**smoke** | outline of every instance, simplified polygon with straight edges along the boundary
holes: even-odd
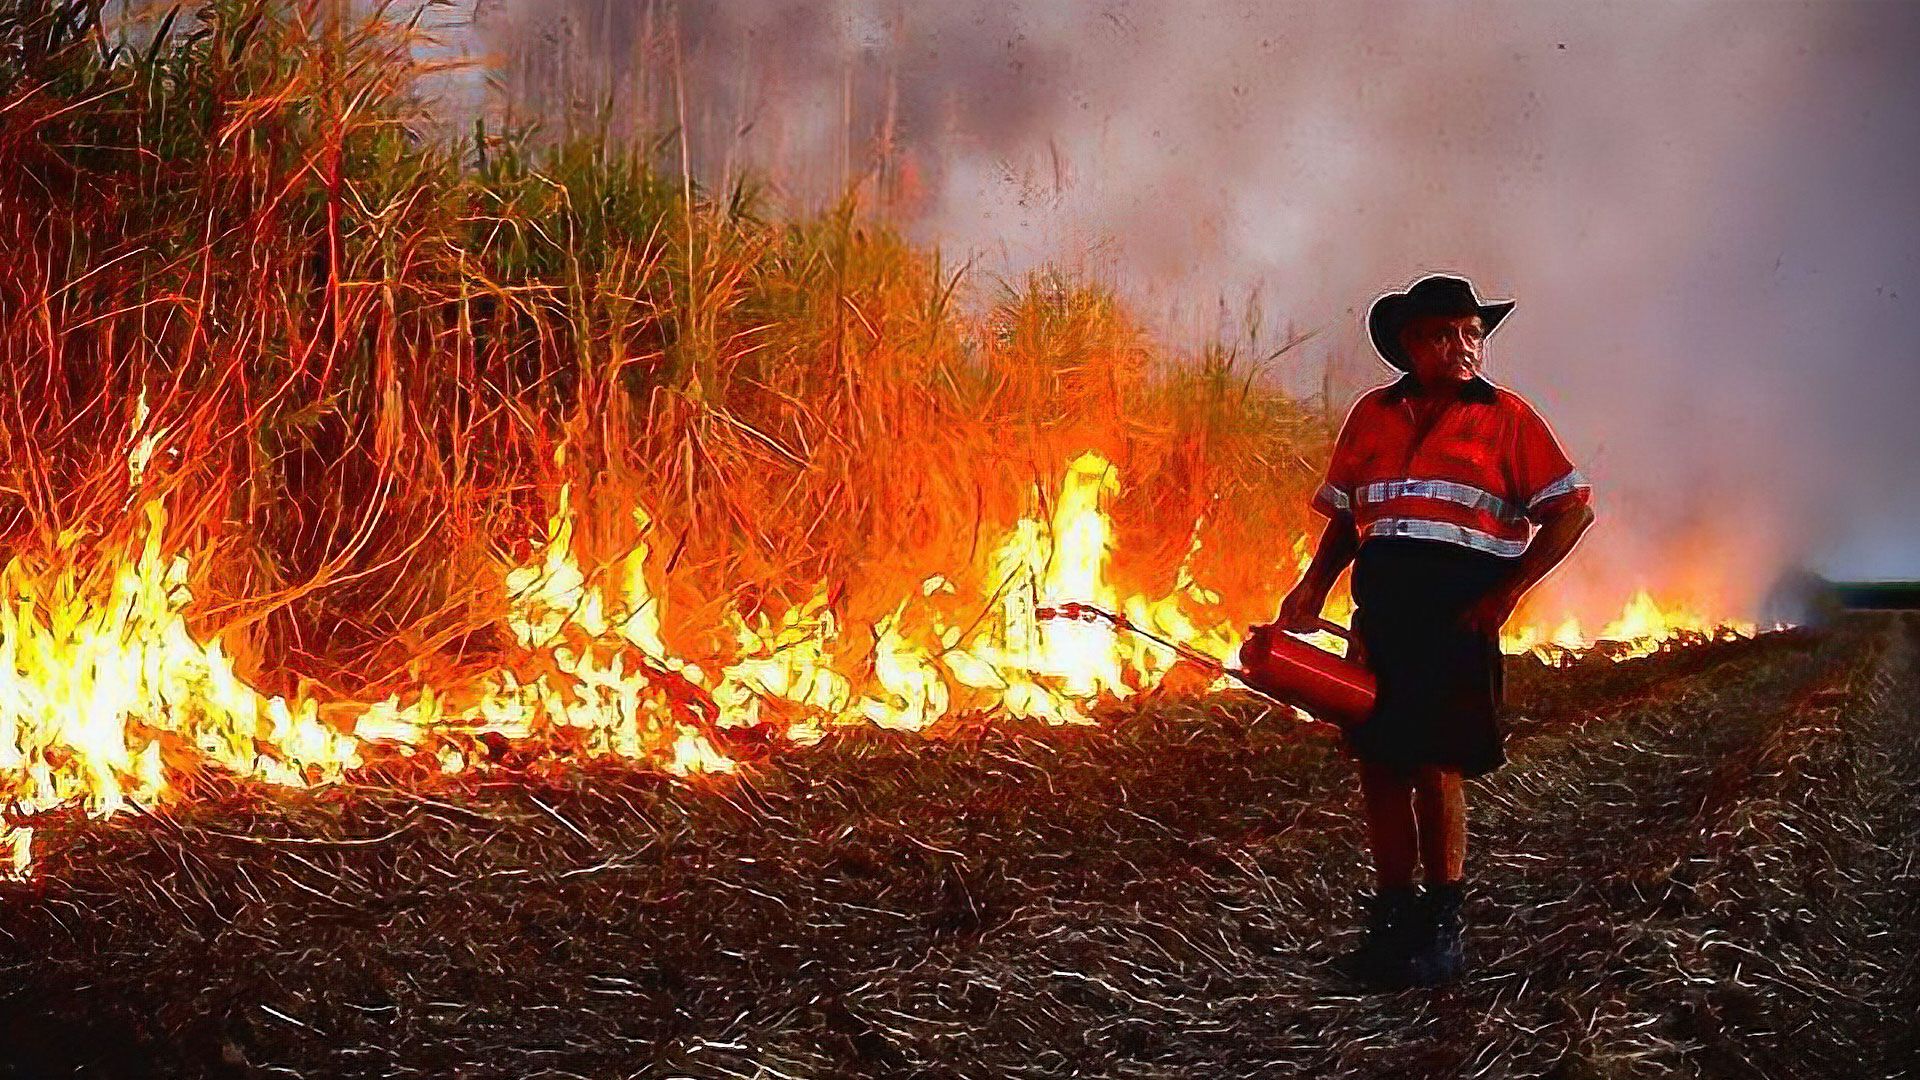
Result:
[[[1005,274],[1050,261],[1109,279],[1135,298],[1175,345],[1234,327],[1252,296],[1270,337],[1284,325],[1319,333],[1278,375],[1295,389],[1318,389],[1324,367],[1343,396],[1385,376],[1359,331],[1373,296],[1438,268],[1468,274],[1484,295],[1517,298],[1518,308],[1490,343],[1490,374],[1536,401],[1596,483],[1601,521],[1580,559],[1615,604],[1623,586],[1697,587],[1726,603],[1753,603],[1780,567],[1809,560],[1832,574],[1920,576],[1920,438],[1908,414],[1920,400],[1920,370],[1905,319],[1920,291],[1911,196],[1920,186],[1912,135],[1920,98],[1920,8],[1903,5],[1274,3],[1117,0],[1059,3],[760,0],[499,0],[475,13],[475,43],[495,58],[493,107],[555,117],[613,102],[612,121],[633,133],[668,130],[684,115],[691,167],[710,183],[754,167],[802,203],[835,197],[856,176],[919,238]],[[1673,552],[1685,551],[1689,581],[1674,579]]]

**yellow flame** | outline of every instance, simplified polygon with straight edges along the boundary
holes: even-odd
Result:
[[[40,566],[16,555],[0,572],[0,788],[9,817],[25,817],[69,803],[98,816],[155,802],[167,789],[167,754],[196,757],[235,775],[284,785],[327,781],[360,764],[356,740],[320,721],[313,702],[292,703],[255,692],[237,676],[219,641],[202,644],[189,633],[182,613],[191,600],[186,559],[160,550],[166,512],[157,500],[142,506],[143,529],[129,557],[121,559],[103,593],[91,589],[94,568],[73,536],[66,536]],[[16,862],[25,862],[26,829],[12,834]]]
[[[1677,601],[1662,605],[1645,588],[1640,590],[1625,604],[1619,616],[1605,623],[1597,635],[1586,637],[1578,620],[1569,615],[1549,633],[1534,624],[1514,625],[1502,634],[1502,649],[1513,654],[1532,652],[1549,661],[1579,654],[1605,644],[1608,657],[1618,661],[1657,653],[1662,645],[1678,639],[1752,637],[1759,631],[1756,623],[1707,617],[1686,603]]]

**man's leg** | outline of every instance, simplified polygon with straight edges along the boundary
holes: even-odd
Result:
[[[1466,844],[1466,810],[1463,779],[1457,770],[1429,767],[1417,771],[1413,779],[1413,805],[1418,834],[1419,853],[1426,883],[1433,886],[1457,883],[1463,879]]]
[[[1450,982],[1459,977],[1465,965],[1461,912],[1464,896],[1464,861],[1466,841],[1466,818],[1463,780],[1456,769],[1426,768],[1415,775],[1413,801],[1427,888],[1423,901],[1426,941],[1414,952],[1411,963],[1413,980],[1427,986]]]
[[[1413,802],[1413,782],[1405,772],[1367,762],[1361,762],[1361,783],[1369,841],[1375,864],[1376,886],[1381,890],[1404,888],[1413,884],[1415,863],[1419,853]]]
[[[1348,972],[1361,980],[1377,986],[1404,986],[1412,977],[1411,964],[1421,928],[1418,893],[1412,883],[1418,852],[1411,777],[1404,772],[1363,762],[1359,768],[1369,845],[1373,854],[1377,889],[1367,904],[1365,939],[1358,948],[1342,958]]]

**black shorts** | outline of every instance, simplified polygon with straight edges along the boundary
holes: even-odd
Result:
[[[1347,732],[1347,746],[1360,760],[1406,769],[1429,765],[1453,768],[1468,776],[1483,775],[1504,763],[1502,658],[1497,634],[1472,632],[1460,624],[1465,611],[1510,575],[1515,561],[1448,543],[1386,536],[1365,540],[1357,553],[1352,576],[1356,631],[1367,662],[1378,682],[1378,698],[1370,716]]]

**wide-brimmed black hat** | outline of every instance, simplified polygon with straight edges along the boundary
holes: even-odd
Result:
[[[1374,302],[1368,315],[1368,329],[1374,347],[1389,364],[1403,371],[1411,371],[1411,364],[1400,344],[1400,332],[1413,320],[1427,316],[1480,315],[1486,333],[1490,335],[1496,326],[1515,306],[1513,301],[1483,302],[1476,298],[1472,285],[1465,279],[1447,275],[1431,275],[1420,280],[1404,292],[1384,294]]]

